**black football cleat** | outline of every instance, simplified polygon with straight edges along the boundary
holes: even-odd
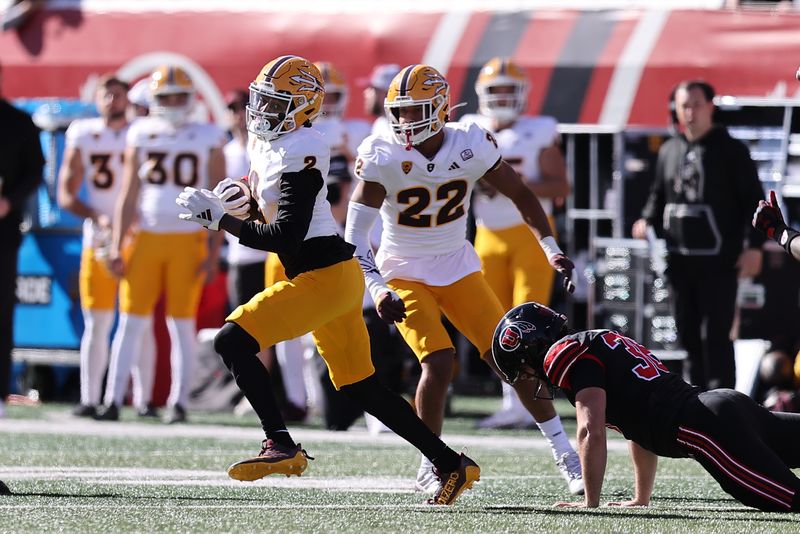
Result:
[[[175,404],[174,406],[168,407],[164,416],[163,421],[166,424],[172,424],[183,423],[187,421],[187,417],[186,410],[179,404]]]
[[[137,412],[137,416],[141,418],[158,418],[158,412],[155,406],[151,403],[147,403],[145,406],[140,408]]]
[[[119,413],[119,408],[114,404],[110,404],[112,405],[105,406],[99,409],[94,417],[95,420],[102,421],[118,421],[120,416]]]
[[[242,481],[253,481],[272,474],[282,474],[288,476],[294,475],[299,476],[304,472],[308,464],[308,459],[313,460],[299,444],[291,447],[278,444],[268,438],[262,441],[262,449],[258,456],[240,461],[233,464],[228,468],[228,474],[231,478]]]
[[[93,418],[97,415],[97,411],[96,406],[79,404],[71,412],[73,416],[80,417],[86,417]]]
[[[441,473],[434,467],[434,471],[439,478],[440,484],[433,497],[427,501],[430,505],[449,505],[454,503],[464,490],[471,488],[476,481],[480,480],[480,467],[471,459],[462,453],[460,457],[461,460],[459,466],[456,470],[449,473]]]

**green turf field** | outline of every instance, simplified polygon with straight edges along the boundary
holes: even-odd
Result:
[[[456,398],[453,404],[454,417],[446,421],[445,438],[459,450],[463,448],[482,466],[482,481],[450,508],[424,506],[425,497],[412,491],[419,455],[395,436],[370,436],[363,427],[344,433],[328,433],[313,425],[293,427],[295,436],[315,459],[302,478],[271,477],[251,484],[229,480],[224,470],[230,463],[256,452],[262,435],[253,417],[241,419],[225,414],[193,414],[191,424],[175,426],[141,422],[127,409],[121,423],[102,423],[71,418],[68,406],[10,407],[8,417],[0,421],[0,476],[15,494],[0,497],[0,532],[411,532],[575,532],[599,533],[728,532],[734,533],[800,532],[800,516],[763,513],[747,509],[728,497],[700,467],[691,460],[662,460],[651,508],[628,510],[602,508],[593,511],[554,509],[553,502],[571,499],[537,431],[472,431],[475,417],[491,412],[498,404],[495,399]],[[624,442],[615,438],[609,447],[609,463],[603,500],[630,498],[633,478]],[[559,404],[569,431],[575,431],[569,408]]]

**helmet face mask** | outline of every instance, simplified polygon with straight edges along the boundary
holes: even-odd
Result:
[[[567,321],[565,316],[537,303],[530,302],[515,307],[506,314],[495,329],[492,346],[492,355],[495,363],[507,382],[512,385],[518,381],[534,378],[540,379],[539,392],[542,388],[542,384],[549,385],[544,369],[544,358],[551,345],[567,333]]]
[[[321,75],[317,67],[306,60],[297,56],[283,56],[266,64],[255,80],[249,86],[250,99],[246,109],[246,118],[247,130],[264,140],[269,141],[276,139],[285,134],[293,131],[314,120],[320,112],[325,94]]]
[[[479,103],[479,110],[482,115],[492,118],[502,123],[513,122],[523,113],[527,105],[528,84],[526,76],[522,69],[508,59],[495,58],[486,63],[479,74],[475,87]]]
[[[412,65],[404,69],[394,77],[389,88],[384,104],[386,115],[396,140],[408,147],[419,144],[442,130],[448,118],[449,108],[449,85],[438,71],[432,67],[424,65]]]
[[[176,127],[180,126],[186,122],[194,104],[195,98],[195,91],[194,86],[187,72],[179,67],[169,66],[161,66],[151,74],[149,86],[152,102],[150,109],[150,115],[160,117]],[[184,98],[179,98],[174,95],[182,95]]]

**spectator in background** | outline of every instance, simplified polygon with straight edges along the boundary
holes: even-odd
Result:
[[[0,289],[0,354],[0,417],[5,416],[5,401],[9,393],[10,383],[11,355],[13,346],[13,318],[16,295],[17,262],[21,236],[20,226],[25,202],[29,195],[33,193],[41,180],[44,161],[39,138],[39,131],[28,115],[12,106],[2,95],[2,69],[0,65]]]
[[[118,281],[108,270],[106,263],[111,237],[111,219],[121,184],[125,140],[129,124],[125,116],[129,105],[127,83],[110,74],[102,77],[97,84],[95,101],[100,117],[81,119],[72,122],[66,132],[65,151],[58,182],[58,200],[59,206],[84,219],[80,275],[80,293],[84,327],[80,350],[80,403],[72,413],[78,416],[93,417],[100,402],[102,381],[108,365],[109,337],[114,319]],[[156,416],[155,407],[151,404],[154,373],[155,345],[152,328],[145,329],[139,358],[133,370],[134,405],[141,417]],[[85,198],[79,195],[83,187],[86,192]]]
[[[736,306],[737,278],[755,277],[761,270],[763,236],[748,226],[750,215],[764,195],[755,166],[745,144],[731,137],[725,127],[713,124],[714,88],[701,80],[688,80],[677,85],[669,99],[680,131],[660,148],[650,195],[641,218],[634,223],[631,234],[636,238],[646,238],[648,226],[667,241],[667,275],[673,292],[676,324],[680,342],[687,353],[688,381],[704,389],[733,388],[735,384],[734,349],[730,334]],[[746,235],[749,240],[746,250],[744,244]]]
[[[494,133],[504,160],[513,167],[539,199],[553,228],[552,198],[567,196],[570,191],[565,162],[560,149],[557,122],[552,116],[521,116],[527,105],[528,82],[525,72],[508,58],[494,58],[484,65],[478,77],[475,88],[479,103],[479,114],[462,117],[461,122],[474,122]],[[473,200],[476,223],[475,249],[481,259],[482,269],[487,281],[505,309],[531,300],[549,305],[555,274],[535,237],[510,199],[480,181]],[[501,410],[478,422],[478,428],[500,428],[533,426],[537,422],[520,401],[514,389],[503,381],[503,402]],[[540,426],[561,425],[557,414],[552,413]]]
[[[374,67],[368,80],[368,84],[363,93],[364,97],[364,111],[370,116],[374,118],[371,131],[372,136],[382,134],[391,135],[391,128],[385,115],[384,102],[390,85],[395,76],[400,72],[401,68],[399,64],[379,64]]]
[[[149,116],[132,123],[127,135],[122,188],[116,206],[109,257],[110,269],[120,278],[120,321],[114,340],[105,395],[105,408],[97,415],[100,420],[117,420],[124,397],[130,369],[139,356],[143,331],[149,326],[149,318],[162,292],[166,294],[166,314],[171,343],[171,386],[164,423],[176,423],[185,421],[192,370],[196,356],[196,330],[195,319],[204,281],[213,279],[219,262],[218,253],[224,236],[220,233],[210,237],[177,217],[180,212],[173,200],[185,186],[214,187],[225,173],[224,133],[214,125],[192,122],[189,118],[196,88],[183,68],[165,64],[154,71],[149,79],[153,101]],[[138,211],[139,227],[128,256],[122,257],[123,240]]]
[[[109,336],[113,321],[118,283],[105,266],[105,259],[110,243],[111,221],[115,200],[120,188],[123,153],[128,124],[126,118],[128,84],[111,75],[100,77],[95,94],[95,101],[100,117],[76,120],[71,123],[65,135],[65,152],[58,180],[58,202],[61,207],[84,219],[80,275],[80,295],[84,326],[80,349],[80,403],[73,412],[74,415],[94,417],[100,400],[102,379],[108,363]],[[79,198],[85,175],[86,199]]]
[[[144,78],[132,86],[128,92],[129,109],[128,113],[130,122],[137,117],[147,116],[149,114],[150,100],[151,98],[149,86],[149,78]]]

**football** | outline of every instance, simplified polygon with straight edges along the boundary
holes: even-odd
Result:
[[[248,221],[263,221],[263,217],[258,206],[258,202],[253,196],[248,182],[243,178],[234,181],[224,188],[223,193],[231,189],[235,189],[234,194],[227,200],[230,202],[245,197],[248,199],[248,204],[249,206],[247,215],[239,218]]]

